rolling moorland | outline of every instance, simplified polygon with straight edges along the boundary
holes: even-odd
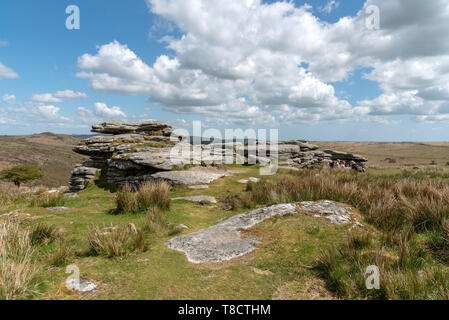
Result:
[[[45,173],[45,177],[36,181],[31,185],[41,185],[49,187],[58,187],[67,185],[70,177],[70,172],[75,164],[83,162],[86,158],[72,151],[81,139],[68,135],[47,133],[25,136],[0,136],[0,170],[14,165],[28,163],[36,163]],[[360,154],[368,159],[367,166],[372,169],[388,169],[392,172],[396,172],[400,169],[418,167],[422,168],[445,167],[449,161],[449,143],[442,142],[412,143],[350,142],[321,142],[311,142],[317,145],[322,149],[331,149]]]
[[[15,165],[29,163],[37,164],[43,171],[45,175],[42,179],[33,182],[33,185],[42,185],[50,187],[57,187],[67,185],[70,176],[70,172],[75,164],[82,162],[84,157],[77,154],[72,151],[73,147],[79,142],[79,138],[74,137],[67,135],[48,133],[41,133],[41,134],[22,136],[0,136],[0,170]]]
[[[2,243],[3,248],[8,246],[22,253],[13,265],[1,266],[13,272],[19,263],[25,270],[17,287],[5,293],[5,279],[0,278],[0,298],[18,299],[449,299],[449,270],[447,253],[449,246],[449,172],[445,165],[449,160],[449,148],[445,144],[381,143],[317,143],[320,147],[358,153],[370,159],[368,175],[338,170],[280,170],[276,176],[260,177],[258,166],[224,166],[231,174],[215,181],[206,190],[192,190],[185,186],[150,186],[148,190],[156,207],[148,207],[148,200],[126,190],[116,192],[105,188],[101,175],[74,199],[58,193],[48,193],[45,188],[33,193],[21,193],[9,188],[0,193],[0,211],[0,215],[15,211],[9,232],[13,241]],[[359,222],[365,227],[356,229],[348,225],[336,225],[303,212],[269,219],[244,232],[245,236],[256,236],[263,239],[255,251],[227,262],[195,264],[189,262],[183,253],[167,248],[166,241],[182,234],[188,234],[219,223],[240,213],[275,204],[302,201],[315,201],[324,199],[345,203],[361,214]],[[71,168],[83,158],[69,151],[79,140],[68,136],[45,134],[29,137],[2,137],[0,151],[3,166],[26,162],[37,162],[48,175],[55,175],[51,163],[57,163],[66,180],[44,180],[37,183],[55,187],[67,184]],[[88,293],[71,292],[63,283],[68,278],[65,267],[76,263],[82,278],[95,283],[98,288]],[[365,288],[365,267],[374,264],[381,269],[381,290],[369,291]],[[217,198],[217,204],[207,201],[193,202],[175,198],[200,195]],[[257,183],[240,183],[252,177],[262,179]],[[28,233],[30,241],[14,241],[25,238],[21,232]],[[49,209],[62,206],[67,209],[55,212]]]

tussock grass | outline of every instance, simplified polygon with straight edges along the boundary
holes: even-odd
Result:
[[[67,199],[65,198],[64,194],[58,192],[56,193],[43,193],[36,196],[31,199],[30,204],[31,207],[38,207],[47,208],[56,207],[60,207],[65,205]]]
[[[170,236],[176,234],[181,230],[176,229],[175,225],[168,223],[166,217],[165,212],[157,208],[150,208],[147,212],[143,225],[143,231],[160,236]]]
[[[350,236],[346,244],[323,252],[315,268],[317,272],[327,280],[327,286],[341,298],[354,299],[447,299],[449,292],[448,282],[449,274],[439,267],[426,264],[428,253],[417,242],[410,240],[408,234],[404,233],[399,236],[401,240],[394,248],[387,247],[373,241],[367,241],[369,235]],[[379,267],[380,281],[380,290],[368,290],[366,286],[366,268],[373,265]]]
[[[332,200],[349,204],[359,209],[364,215],[366,220],[370,223],[384,231],[401,230],[410,226],[417,232],[422,232],[441,229],[443,220],[449,217],[449,183],[424,177],[411,178],[407,176],[377,176],[363,175],[350,172],[338,172],[325,169],[320,171],[312,170],[306,170],[284,177],[281,181],[275,182],[264,180],[258,183],[248,183],[247,193],[239,205],[244,207],[260,205],[302,201]]]
[[[33,256],[35,251],[32,244],[29,230],[21,228],[19,222],[14,220],[10,220],[0,224],[0,299],[4,300],[19,299],[24,299],[34,293],[33,282],[38,272],[38,268],[33,261]]]
[[[380,230],[380,235],[364,233],[350,235],[345,245],[332,248],[323,252],[315,268],[326,281],[328,288],[342,298],[358,299],[444,299],[448,296],[449,273],[440,265],[436,265],[432,259],[436,257],[438,261],[449,264],[449,185],[443,176],[434,176],[424,171],[415,172],[405,171],[399,174],[384,176],[324,169],[322,170],[307,170],[291,173],[273,181],[263,180],[258,183],[249,183],[245,193],[233,197],[231,203],[233,208],[255,207],[259,205],[266,205],[304,201],[332,200],[349,204],[360,210],[366,221]],[[367,290],[365,269],[371,265],[379,266],[381,277],[381,290]]]
[[[87,238],[91,252],[95,255],[102,255],[111,258],[124,256],[133,252],[145,252],[147,249],[147,244],[144,232],[140,228],[136,228],[133,224],[126,226],[102,228],[97,227],[89,233]]]
[[[71,259],[75,256],[76,252],[75,248],[66,241],[60,240],[57,244],[56,250],[55,250],[48,255],[48,264],[51,266],[57,267],[61,267],[67,265],[70,260]]]
[[[131,213],[133,214],[145,212],[153,208],[158,208],[164,210],[169,209],[170,205],[170,194],[169,196],[170,187],[166,182],[160,181],[155,182],[148,182],[141,185],[135,192],[131,187],[127,185],[117,192],[115,200],[117,206],[116,213]]]
[[[39,223],[32,225],[30,228],[30,238],[32,245],[35,245],[48,244],[52,242],[60,237],[60,233],[58,229],[55,225],[52,225],[44,223]]]
[[[5,207],[14,202],[20,199],[23,199],[27,196],[19,191],[21,190],[15,186],[7,184],[0,184],[0,208]]]

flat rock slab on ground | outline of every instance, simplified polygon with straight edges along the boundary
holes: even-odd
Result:
[[[59,212],[68,210],[71,208],[63,207],[51,207],[47,209],[53,212]]]
[[[64,284],[66,285],[68,289],[72,291],[76,291],[82,293],[90,292],[96,289],[97,289],[98,285],[93,282],[91,282],[87,280],[81,279],[77,280],[73,278],[69,278]]]
[[[298,204],[298,210],[310,213],[314,216],[327,219],[332,223],[337,224],[351,224],[359,225],[360,215],[356,212],[350,207],[343,204],[337,203],[332,201],[324,200],[323,201],[313,202],[302,202]]]
[[[227,261],[249,253],[256,249],[254,245],[260,243],[260,238],[250,236],[243,238],[240,230],[246,230],[263,221],[277,215],[284,216],[288,214],[304,212],[311,213],[315,216],[325,218],[336,224],[351,223],[357,224],[356,219],[358,214],[350,207],[345,205],[330,201],[321,201],[317,202],[305,202],[293,204],[281,204],[255,210],[234,216],[216,225],[185,235],[174,238],[165,243],[169,248],[183,252],[187,255],[188,260],[193,263],[220,262]]]
[[[210,187],[207,185],[192,185],[187,188],[194,190],[208,189]]]
[[[205,171],[195,170],[191,170],[189,171],[169,171],[159,172],[152,175],[153,178],[166,180],[169,183],[173,185],[203,185],[208,184],[216,180],[225,176],[225,172],[216,172],[204,170]]]
[[[187,256],[188,260],[193,263],[218,262],[226,261],[249,253],[255,249],[254,245],[260,243],[260,239],[256,237],[249,237],[243,238],[239,229],[248,229],[264,220],[277,215],[284,215],[295,212],[296,205],[292,204],[282,204],[260,209],[234,216],[218,224],[205,229],[169,240],[166,244],[169,248],[184,252]]]
[[[173,200],[182,200],[191,201],[197,203],[201,203],[205,201],[216,204],[217,202],[216,198],[211,196],[187,196],[185,197],[179,197],[171,199]]]
[[[245,184],[249,182],[250,181],[256,183],[257,183],[261,180],[259,178],[251,177],[247,179],[242,179],[237,181],[238,183]]]

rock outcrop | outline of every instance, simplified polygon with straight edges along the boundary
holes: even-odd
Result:
[[[368,161],[369,160],[364,157],[356,154],[341,152],[342,151],[324,150],[325,153],[330,155],[332,160],[336,160],[353,161],[359,163],[364,163]]]
[[[170,153],[173,147],[178,141],[171,141],[170,137],[174,129],[168,124],[153,120],[137,123],[133,123],[114,121],[97,124],[92,127],[92,132],[105,134],[84,139],[73,149],[77,153],[90,156],[89,160],[75,167],[70,180],[70,191],[76,192],[84,189],[99,171],[106,178],[108,183],[112,185],[137,184],[150,175],[162,171],[170,170],[183,165],[182,160],[180,164],[174,164]]]
[[[212,164],[235,163],[260,164],[264,166],[269,165],[272,159],[277,159],[280,168],[295,170],[302,168],[319,168],[330,163],[333,159],[352,160],[361,163],[367,161],[363,157],[330,150],[320,151],[317,146],[302,140],[280,141],[277,145],[255,141],[248,142],[224,142],[193,145],[184,137],[176,135],[171,125],[159,121],[151,120],[139,123],[112,121],[94,125],[91,131],[102,135],[84,138],[73,150],[78,153],[89,156],[89,160],[76,166],[73,170],[70,181],[70,192],[77,192],[83,190],[100,172],[102,180],[112,186],[137,185],[145,181],[164,180],[174,185],[183,184],[191,186],[200,185],[205,185],[224,176],[226,172],[207,167]],[[185,170],[186,165],[197,166],[189,170]]]

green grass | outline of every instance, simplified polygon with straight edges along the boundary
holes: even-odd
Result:
[[[413,259],[402,259],[398,242],[369,227],[373,232],[369,241],[363,237],[356,238],[358,230],[349,231],[350,226],[336,226],[323,219],[300,215],[273,218],[265,221],[245,233],[263,238],[258,249],[250,254],[225,263],[197,265],[188,262],[184,254],[167,248],[164,243],[174,236],[166,229],[148,225],[148,217],[144,214],[112,214],[116,208],[115,194],[91,184],[87,189],[79,194],[79,198],[66,200],[65,204],[70,210],[54,213],[42,207],[30,207],[28,199],[20,200],[7,209],[20,209],[40,219],[25,223],[32,226],[38,223],[55,226],[61,233],[57,240],[39,242],[35,259],[39,266],[39,294],[32,297],[39,299],[133,299],[315,299],[342,298],[438,298],[443,296],[435,293],[443,285],[447,267],[439,251],[426,249],[432,245],[439,248],[445,248],[445,235],[441,233],[416,235],[409,247],[424,248],[426,253],[421,260],[418,248]],[[167,209],[154,214],[152,220],[157,226],[183,224],[189,227],[184,234],[208,227],[248,209],[223,210],[221,202],[216,205],[201,205],[186,201],[173,201]],[[97,227],[117,226],[124,228],[131,223],[144,230],[146,248],[142,250],[132,244],[118,255],[105,251],[92,252],[87,236]],[[214,182],[206,190],[192,190],[182,186],[171,188],[170,198],[192,195],[203,195],[214,196],[219,200],[231,195],[243,194],[247,186],[236,181],[259,176],[258,167],[230,166],[236,172],[234,176],[225,177]],[[365,256],[364,251],[375,252],[383,247],[390,264],[387,270],[392,280],[382,294],[373,296],[357,288],[360,283],[362,266],[372,262],[373,256]],[[64,269],[69,263],[79,266],[82,278],[96,281],[100,286],[99,290],[84,297],[66,290],[61,284],[67,277]],[[402,294],[394,285],[420,274],[421,269],[427,275],[415,287]],[[291,172],[281,170],[278,175],[266,178],[273,182],[280,182],[283,178],[294,176]],[[323,255],[332,252],[332,269],[323,267],[326,261]],[[363,257],[363,265],[351,264],[349,256]],[[351,249],[339,254],[338,248],[347,247],[347,241],[352,241]],[[344,274],[348,270],[357,271],[352,278]],[[420,288],[429,288],[424,293]],[[438,283],[432,288],[431,282]]]

